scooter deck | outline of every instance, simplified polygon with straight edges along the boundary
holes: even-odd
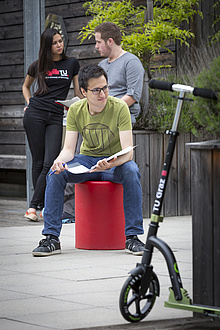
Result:
[[[167,307],[173,308],[186,310],[199,313],[207,314],[220,317],[220,307],[210,306],[203,305],[197,304],[193,304],[190,299],[186,290],[182,288],[181,287],[181,291],[183,299],[178,301],[176,300],[175,299],[173,290],[170,287],[170,293],[169,300],[164,303],[164,306]]]
[[[208,314],[206,313],[217,315],[220,317],[220,308],[215,307],[211,306],[202,305],[194,304],[189,305],[176,302],[177,303],[170,302],[166,302],[165,301],[164,306],[167,307],[173,308],[186,310],[199,313]]]

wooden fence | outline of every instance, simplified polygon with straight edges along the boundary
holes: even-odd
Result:
[[[139,167],[141,175],[141,182],[143,194],[143,216],[147,218],[151,216],[153,206],[164,161],[166,154],[169,136],[161,133],[149,131],[134,131],[134,145],[138,145],[134,150],[134,159]],[[190,150],[185,147],[186,142],[187,143],[204,140],[204,138],[196,139],[191,133],[183,133],[178,136],[171,169],[168,180],[163,204],[162,213],[165,216],[182,216],[191,214],[191,155]]]

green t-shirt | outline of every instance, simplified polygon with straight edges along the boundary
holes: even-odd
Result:
[[[101,113],[92,117],[88,110],[87,99],[81,100],[75,103],[69,108],[67,116],[67,122],[66,131],[79,131],[83,137],[83,141],[80,149],[80,153],[85,155],[98,157],[102,156],[107,157],[121,150],[119,134],[120,131],[132,130],[132,127],[129,109],[127,105],[124,101],[114,97],[109,96],[105,107]]]

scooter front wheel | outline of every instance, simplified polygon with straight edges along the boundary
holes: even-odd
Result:
[[[159,282],[155,273],[152,272],[151,280],[148,288],[146,292],[143,296],[139,293],[140,291],[140,286],[142,277],[141,275],[137,276],[131,276],[127,279],[122,288],[119,301],[120,310],[122,315],[127,321],[132,322],[138,322],[143,319],[148,315],[152,308],[155,302],[156,298],[159,294]]]

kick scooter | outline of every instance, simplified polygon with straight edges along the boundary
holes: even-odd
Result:
[[[157,248],[162,254],[166,261],[171,282],[170,294],[167,302],[165,302],[165,307],[176,308],[204,314],[213,317],[220,317],[220,307],[209,306],[193,304],[187,292],[183,287],[176,259],[170,247],[164,241],[157,237],[159,223],[163,221],[163,216],[160,215],[168,177],[178,133],[178,129],[182,107],[186,93],[190,93],[196,96],[213,99],[218,99],[214,91],[208,89],[194,88],[190,86],[155,80],[152,79],[148,84],[152,88],[179,92],[178,100],[173,123],[172,128],[165,133],[170,135],[167,151],[154,203],[147,237],[141,263],[138,263],[134,269],[130,271],[130,275],[124,284],[121,290],[119,302],[120,310],[123,317],[130,322],[138,322],[146,317],[153,307],[156,300],[160,293],[160,287],[158,278],[154,272],[151,263],[154,248]]]

